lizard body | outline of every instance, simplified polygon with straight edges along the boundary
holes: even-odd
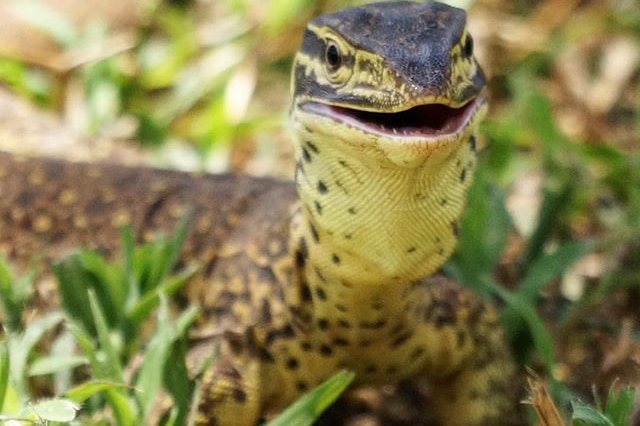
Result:
[[[291,121],[297,143],[296,192],[292,183],[235,176],[194,176],[183,173],[108,165],[68,164],[52,160],[17,160],[8,154],[0,154],[0,209],[2,220],[0,251],[16,263],[24,263],[37,252],[49,259],[78,244],[114,249],[118,227],[129,222],[143,240],[151,230],[170,227],[187,208],[193,213],[183,258],[199,260],[203,271],[187,285],[183,297],[189,303],[200,306],[203,312],[193,332],[194,342],[188,361],[196,372],[214,351],[218,354],[214,364],[203,371],[197,421],[203,424],[255,424],[262,416],[276,412],[341,368],[353,370],[359,383],[394,383],[404,379],[428,380],[433,386],[433,404],[427,408],[442,424],[461,425],[505,424],[515,420],[512,385],[515,372],[495,310],[466,290],[435,272],[454,250],[458,221],[475,164],[475,130],[486,108],[480,94],[485,79],[473,56],[473,41],[467,32],[464,11],[436,3],[421,4],[404,2],[372,4],[318,17],[309,24],[293,67]]]

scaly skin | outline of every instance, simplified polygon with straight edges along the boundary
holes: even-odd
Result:
[[[144,240],[152,229],[168,228],[186,208],[194,212],[183,259],[203,262],[202,273],[188,284],[183,302],[200,306],[203,312],[194,331],[189,363],[201,386],[197,420],[199,424],[249,425],[279,410],[343,367],[355,371],[357,383],[395,383],[401,380],[428,380],[432,386],[432,404],[424,409],[445,425],[487,425],[515,423],[514,369],[495,310],[467,290],[436,272],[453,251],[457,237],[457,222],[476,161],[475,130],[486,109],[480,95],[485,79],[472,54],[472,41],[466,30],[464,11],[438,4],[372,4],[320,17],[310,23],[293,68],[292,127],[297,140],[296,195],[291,183],[229,176],[193,176],[182,173],[104,165],[71,164],[50,160],[17,160],[10,155],[0,154],[0,250],[14,262],[23,265],[36,253],[48,260],[79,244],[115,249],[118,226],[130,222]],[[215,364],[206,364],[215,351]]]

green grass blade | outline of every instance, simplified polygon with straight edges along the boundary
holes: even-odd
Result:
[[[191,277],[197,272],[198,267],[193,265],[186,268],[175,276],[165,279],[161,285],[157,288],[146,292],[132,307],[130,311],[127,315],[130,321],[137,324],[148,318],[153,309],[157,307],[159,302],[159,294],[165,294],[171,296],[183,286],[187,281]]]
[[[537,299],[540,289],[552,279],[563,274],[571,267],[573,263],[586,254],[591,245],[589,241],[570,241],[560,244],[553,252],[542,255],[534,261],[528,269],[526,276],[522,279],[521,284],[517,287],[517,292],[528,300],[533,302]]]
[[[555,365],[555,355],[553,342],[542,321],[532,305],[524,298],[494,283],[488,283],[488,285],[509,307],[517,312],[525,321],[532,336],[535,348],[539,352],[548,371],[552,372]],[[512,341],[520,330],[512,328],[513,324],[505,323],[506,332]]]
[[[3,407],[5,398],[9,384],[9,369],[10,365],[9,350],[7,344],[5,340],[0,341],[0,413],[4,412],[3,411]]]
[[[72,46],[78,39],[78,35],[74,23],[63,14],[56,10],[53,6],[33,0],[25,1],[15,2],[15,11],[21,19],[54,38],[57,42],[67,47]]]
[[[0,302],[2,303],[4,310],[5,318],[0,317],[5,327],[11,331],[17,331],[21,329],[21,309],[15,305],[14,301],[13,286],[13,275],[9,267],[3,257],[0,263]]]
[[[335,401],[354,379],[355,373],[342,370],[299,399],[286,409],[275,419],[269,422],[266,426],[288,426],[293,425],[302,426],[311,425],[325,409]]]
[[[537,303],[540,290],[552,279],[562,275],[574,262],[585,254],[590,246],[590,242],[580,241],[570,241],[562,244],[552,253],[544,254],[533,262],[522,281],[515,291],[518,298],[522,299],[522,304],[528,304],[533,308]],[[518,307],[511,305],[507,305],[502,312],[503,323],[507,325],[509,336],[516,339],[517,355],[521,357],[521,362],[526,360],[532,348],[531,335],[527,327],[531,328],[524,319]]]
[[[128,311],[139,299],[141,292],[140,285],[140,281],[135,272],[135,246],[132,228],[129,226],[125,226],[120,231],[123,244],[123,253],[124,275],[123,275],[128,291],[125,306]]]
[[[572,424],[575,426],[617,426],[601,412],[595,408],[578,401],[572,403]]]
[[[36,414],[39,421],[44,421],[44,425],[48,422],[63,422],[67,423],[74,420],[78,411],[80,410],[80,406],[73,401],[63,398],[54,398],[52,399],[41,400],[30,406],[28,409]]]
[[[139,390],[138,397],[143,414],[145,420],[152,409],[157,393],[161,390],[164,366],[169,356],[170,350],[174,342],[179,336],[176,335],[173,322],[170,316],[168,304],[166,297],[162,296],[160,298],[161,303],[158,314],[158,321],[155,332],[148,345],[136,383],[136,388]]]
[[[26,378],[27,366],[29,357],[33,349],[45,333],[61,322],[63,318],[60,313],[53,312],[38,319],[32,323],[19,335],[11,336],[9,342],[9,347],[11,363],[10,373],[21,397],[28,397]]]
[[[627,387],[617,390],[615,390],[613,384],[609,390],[605,407],[605,413],[611,420],[614,425],[619,426],[625,426],[629,424],[631,414],[633,409],[635,393],[635,388],[631,387]]]
[[[91,310],[96,329],[97,337],[99,345],[105,356],[102,365],[102,370],[104,373],[104,378],[118,382],[124,382],[123,374],[120,362],[119,351],[113,344],[110,335],[110,331],[103,312],[94,292],[90,290],[88,296]]]
[[[445,267],[452,277],[478,292],[485,295],[489,291],[484,285],[485,277],[491,276],[494,268],[505,246],[511,221],[510,217],[504,206],[504,193],[499,187],[486,185],[483,179],[478,179],[474,185],[469,189],[468,207],[460,222],[460,236],[456,251]]]
[[[99,380],[92,380],[80,384],[68,390],[64,393],[65,397],[78,403],[82,403],[98,393],[106,391],[110,389],[116,389],[120,388],[124,390],[130,388],[124,384]]]
[[[168,236],[150,245],[146,245],[140,250],[139,254],[141,258],[139,264],[145,272],[144,276],[141,280],[141,286],[142,292],[146,292],[155,288],[170,274],[176,263],[179,258],[183,243],[186,236],[190,215],[186,214],[180,220],[177,225],[175,230]]]
[[[72,369],[84,365],[88,364],[88,359],[83,356],[46,356],[37,359],[32,362],[29,368],[28,373],[29,376],[46,375],[55,373],[64,370]]]
[[[63,309],[69,316],[77,321],[87,331],[94,334],[95,332],[89,300],[87,292],[87,283],[89,279],[86,272],[82,267],[78,256],[75,254],[58,261],[54,262],[52,266],[53,272],[57,279],[58,290],[61,300],[61,304]]]
[[[128,290],[124,280],[122,268],[120,264],[116,262],[109,263],[102,255],[96,252],[88,250],[83,250],[79,254],[81,264],[80,266],[87,275],[88,281],[96,296],[96,301],[99,302],[101,309],[105,316],[109,325],[113,327],[122,323],[124,310],[123,307],[126,302]]]
[[[23,308],[32,291],[33,274],[28,274],[18,279],[14,277],[12,272],[5,259],[0,256],[0,301],[4,309],[5,318],[0,317],[0,319],[7,331],[17,332],[23,329],[22,318]]]
[[[106,397],[114,413],[115,420],[115,424],[123,426],[134,426],[140,424],[138,414],[132,399],[130,399],[127,390],[123,387],[118,388],[112,387],[105,390]]]
[[[188,345],[187,333],[189,328],[196,319],[199,313],[198,308],[191,307],[181,314],[175,322],[175,339],[174,344],[164,365],[163,378],[164,376],[164,385],[167,390],[172,396],[175,403],[172,412],[175,413],[177,424],[184,424],[184,418],[188,416],[188,413],[193,401],[193,395],[196,387],[187,369],[186,360]]]
[[[124,387],[123,373],[117,349],[111,341],[110,332],[103,314],[94,292],[90,290],[88,294],[89,302],[95,325],[100,353],[95,349],[91,336],[81,327],[71,326],[71,332],[76,338],[78,343],[89,359],[92,367],[93,376],[99,380],[112,381]],[[104,390],[106,398],[113,412],[117,424],[125,426],[132,426],[136,424],[137,412],[132,400],[130,400],[125,389],[112,386]]]

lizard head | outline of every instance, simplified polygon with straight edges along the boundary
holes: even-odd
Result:
[[[294,123],[305,131],[333,136],[323,139],[343,145],[335,148],[355,147],[361,154],[370,153],[404,167],[420,164],[435,152],[447,151],[474,129],[486,110],[485,102],[480,95],[485,83],[485,77],[473,55],[473,40],[466,27],[466,13],[462,10],[438,3],[395,2],[371,4],[321,16],[309,23],[294,63],[292,83],[293,101],[291,112]]]
[[[473,54],[473,41],[467,29],[465,11],[438,3],[389,2],[369,4],[321,16],[309,23],[293,67],[291,116],[297,143],[296,183],[306,221],[306,241],[310,241],[309,255],[321,270],[344,281],[370,284],[411,281],[432,273],[450,256],[457,240],[457,225],[475,166],[475,131],[486,110],[486,103],[481,95],[486,79]],[[339,268],[331,261],[342,258]]]

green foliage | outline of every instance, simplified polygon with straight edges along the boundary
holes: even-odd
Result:
[[[10,365],[9,352],[7,345],[5,341],[1,341],[0,344],[0,413],[4,412],[3,411],[3,406],[5,399],[6,394],[9,386],[9,369]]]
[[[486,176],[481,166],[478,178],[470,190],[468,199],[469,207],[461,221],[459,245],[456,252],[446,267],[450,274],[482,294],[497,296],[505,302],[506,306],[502,314],[507,333],[512,342],[514,351],[522,363],[526,362],[534,350],[541,355],[548,370],[552,371],[555,363],[554,348],[552,339],[536,309],[540,290],[554,278],[562,275],[573,263],[576,259],[586,253],[587,244],[579,241],[569,241],[552,250],[543,252],[542,248],[548,245],[552,237],[550,232],[536,231],[533,235],[542,235],[529,243],[529,247],[535,246],[540,248],[526,250],[527,255],[520,263],[520,285],[511,291],[496,282],[493,275],[506,243],[511,222],[505,207],[504,193],[497,187],[488,185],[482,177]],[[544,202],[539,217],[547,217],[553,214],[547,207],[555,204]],[[546,225],[546,221],[539,221],[539,228]]]
[[[69,47],[77,43],[78,37],[77,29],[73,25],[66,17],[45,4],[40,2],[30,0],[26,0],[19,3],[15,10],[16,10],[21,19],[25,20],[35,27],[40,29],[51,35],[54,39],[62,45]]]
[[[160,294],[170,295],[176,292],[196,270],[192,266],[173,276],[169,275],[177,260],[186,232],[187,221],[183,220],[171,237],[135,248],[130,228],[122,230],[124,260],[118,263],[108,262],[95,251],[82,250],[54,263],[53,270],[58,279],[62,306],[68,314],[80,323],[84,330],[94,337],[97,336],[96,314],[102,313],[108,327],[118,329],[126,343],[135,348],[139,342],[139,330],[154,308],[158,306]],[[94,308],[91,302],[91,292],[94,292],[94,301],[99,309]],[[130,354],[132,349],[124,348],[124,354]]]
[[[630,386],[616,390],[613,385],[609,390],[606,402],[604,407],[594,391],[596,403],[595,407],[578,401],[572,402],[573,415],[572,416],[572,424],[575,426],[628,426],[633,408],[635,389]]]
[[[53,91],[53,77],[38,69],[30,67],[19,61],[11,58],[0,57],[0,81],[18,93],[34,100],[39,104],[50,105],[52,100],[51,95]]]
[[[5,260],[0,257],[0,299],[2,310],[1,312],[3,320],[3,325],[8,331],[17,332],[23,329],[23,321],[22,317],[23,307],[32,293],[32,282],[33,278],[32,274],[27,274],[16,281]]]
[[[131,230],[123,230],[123,260],[114,262],[108,261],[95,252],[84,250],[60,260],[53,266],[58,279],[64,314],[53,312],[24,325],[17,320],[20,327],[8,328],[5,339],[0,342],[0,419],[17,419],[30,422],[70,422],[76,418],[81,406],[83,416],[106,405],[118,425],[135,425],[151,416],[158,396],[164,389],[177,403],[167,408],[175,424],[183,424],[187,417],[194,386],[187,373],[185,362],[187,330],[197,316],[197,308],[188,308],[175,317],[171,313],[168,297],[183,285],[195,269],[189,268],[172,275],[186,231],[186,218],[171,235],[137,247],[133,243]],[[29,376],[52,375],[61,397],[33,401],[28,384]],[[14,279],[5,262],[0,262],[0,276],[3,280],[4,294],[13,295],[9,290],[25,285],[23,279]],[[38,346],[43,336],[54,331],[63,320],[69,333],[61,332],[51,345],[51,353],[39,354]],[[73,385],[70,379],[70,369],[89,366],[90,376],[86,381]],[[124,371],[142,349],[141,365],[131,379]],[[23,304],[4,301],[10,316],[21,319]],[[151,333],[141,331],[155,312],[155,325]],[[82,351],[82,356],[67,351],[76,346]],[[13,296],[9,301],[22,300]],[[58,349],[64,346],[67,352]]]
[[[228,17],[233,26],[226,25],[204,40],[196,17],[190,8],[175,6],[167,2],[150,2],[135,36],[127,45],[112,50],[98,48],[111,45],[114,31],[100,22],[90,21],[80,27],[45,3],[30,1],[20,2],[16,8],[22,19],[47,33],[62,49],[69,61],[61,65],[63,71],[49,72],[28,66],[12,58],[0,58],[0,80],[27,96],[50,106],[65,104],[63,85],[72,82],[75,87],[82,87],[80,105],[74,105],[77,115],[74,119],[88,134],[104,134],[135,139],[146,145],[160,146],[170,138],[190,142],[204,159],[212,148],[265,129],[272,132],[280,122],[280,112],[272,109],[248,109],[247,105],[253,93],[256,80],[256,52],[264,43],[263,36],[272,39],[282,36],[291,20],[310,8],[312,3],[307,0],[269,2],[264,25],[256,30],[248,17],[238,13]],[[285,81],[288,77],[288,70],[282,70],[275,57],[273,63],[267,62],[263,70],[272,69]]]
[[[513,97],[513,103],[507,111],[485,125],[490,147],[480,160],[476,181],[469,192],[467,213],[461,219],[459,246],[446,268],[454,277],[482,294],[497,296],[504,304],[502,319],[515,356],[521,365],[535,363],[538,356],[552,379],[556,360],[553,330],[546,325],[537,309],[541,293],[549,283],[565,274],[576,261],[595,248],[594,241],[570,239],[562,225],[578,198],[577,189],[588,174],[580,168],[581,162],[579,148],[558,130],[548,101],[531,83],[536,73],[545,68],[545,57],[533,56],[510,73],[505,82]],[[510,288],[497,281],[495,273],[505,248],[512,223],[506,208],[505,193],[497,183],[524,169],[540,167],[546,172],[541,203],[532,233],[528,236],[521,254],[510,267],[516,287]],[[519,146],[526,146],[540,151],[539,163],[525,164],[514,152]],[[552,390],[555,396],[565,398],[567,392],[552,380]]]

